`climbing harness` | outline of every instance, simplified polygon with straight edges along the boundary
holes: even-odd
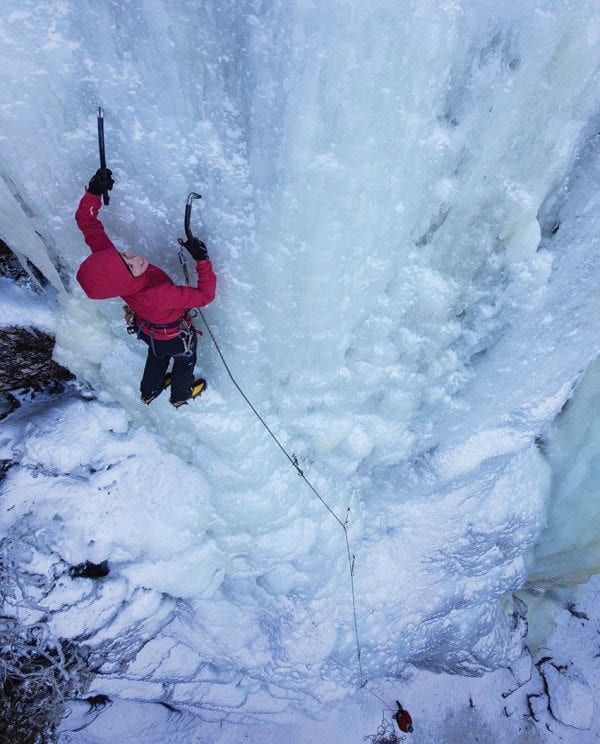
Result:
[[[161,356],[156,350],[154,341],[166,341],[180,338],[183,344],[183,351],[178,354],[169,354],[175,357],[190,357],[193,353],[195,338],[203,333],[194,327],[190,310],[174,322],[163,324],[152,323],[138,316],[127,303],[123,308],[128,334],[138,334],[142,333],[147,336],[154,355],[160,358]]]
[[[177,337],[183,338],[188,335],[196,335],[196,329],[192,329],[192,317],[188,311],[183,316],[172,322],[163,324],[153,323],[142,318],[134,313],[134,321],[136,329],[159,341],[171,340]]]
[[[174,324],[152,324],[142,319],[138,320],[138,333],[143,333],[148,337],[150,346],[154,355],[159,358],[163,355],[156,351],[155,341],[166,341],[178,338],[182,341],[183,347],[183,351],[176,354],[168,354],[172,357],[188,357],[193,356],[196,337],[202,333],[193,326],[191,315],[188,313]],[[168,334],[162,338],[158,337],[161,332]]]

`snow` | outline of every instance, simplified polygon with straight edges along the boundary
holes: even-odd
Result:
[[[32,326],[48,333],[55,333],[56,314],[49,310],[48,298],[36,293],[25,284],[19,284],[6,277],[0,277],[0,322],[3,329],[11,325],[20,326]]]
[[[597,738],[597,662],[590,650],[599,607],[590,583],[584,641],[571,640],[569,599],[555,594],[598,571],[597,452],[599,297],[597,95],[599,14],[595,2],[418,2],[240,3],[149,0],[135,4],[12,0],[0,9],[0,40],[11,63],[0,70],[6,104],[0,108],[0,238],[45,273],[54,288],[39,295],[1,279],[3,324],[30,325],[56,333],[55,358],[76,374],[80,384],[58,399],[28,401],[1,423],[0,457],[15,463],[2,482],[0,528],[19,582],[11,586],[12,610],[26,623],[46,615],[53,634],[87,643],[99,670],[89,694],[109,694],[112,705],[88,715],[82,702],[71,705],[63,730],[64,742],[123,741],[228,741],[281,741],[282,726],[289,741],[348,741],[375,731],[397,698],[416,713],[415,741],[543,741],[550,725],[567,742],[574,726]],[[97,165],[96,106],[104,108],[107,157],[117,182],[101,217],[117,246],[143,254],[182,281],[176,250],[187,192],[203,193],[193,212],[193,229],[207,242],[219,279],[218,298],[204,313],[232,372],[322,499],[306,486],[233,386],[205,328],[197,364],[210,383],[199,402],[175,412],[163,397],[147,408],[138,402],[144,347],[125,332],[119,301],[89,302],[72,278],[87,250],[73,222],[74,207]],[[110,576],[98,581],[69,577],[68,568],[88,560],[109,562]],[[361,657],[358,665],[344,524],[348,527]],[[540,665],[546,644],[564,647],[564,658]]]
[[[566,667],[559,667],[551,662],[545,662],[540,667],[547,685],[549,702],[553,717],[564,725],[583,730],[590,730],[594,707],[593,695],[585,678],[578,672]]]

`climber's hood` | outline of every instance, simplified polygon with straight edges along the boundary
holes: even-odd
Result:
[[[139,279],[132,276],[119,253],[113,249],[106,249],[93,253],[84,260],[77,273],[76,278],[87,295],[91,299],[104,299],[133,294],[139,287]]]

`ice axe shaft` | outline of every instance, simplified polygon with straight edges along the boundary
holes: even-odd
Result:
[[[184,226],[186,237],[188,241],[192,239],[193,235],[191,231],[190,224],[192,205],[195,200],[201,198],[201,195],[195,192],[191,192],[187,197],[185,211]]]
[[[191,241],[194,237],[190,227],[190,223],[192,207],[194,201],[201,198],[201,195],[195,192],[190,192],[187,198],[186,203],[184,221],[184,227],[187,241]],[[180,263],[182,267],[187,285],[190,286],[190,279],[189,274],[185,260],[184,245],[184,241],[179,237],[178,242],[180,246],[179,254],[178,254]]]
[[[98,133],[99,154],[100,162],[100,168],[105,169],[106,167],[105,143],[104,134],[104,124],[103,109],[99,106],[97,115]],[[109,205],[110,197],[108,191],[102,193],[104,205]]]

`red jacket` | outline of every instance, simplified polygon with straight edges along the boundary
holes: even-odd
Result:
[[[166,273],[151,263],[139,277],[133,277],[116,248],[106,234],[102,223],[97,217],[101,204],[101,197],[86,191],[79,204],[75,217],[78,227],[82,231],[85,241],[92,251],[91,255],[82,262],[76,278],[90,299],[105,299],[120,296],[140,318],[155,324],[166,324],[176,321],[183,315],[185,310],[206,305],[215,298],[216,278],[209,259],[195,262],[198,279],[198,288],[175,285]]]

